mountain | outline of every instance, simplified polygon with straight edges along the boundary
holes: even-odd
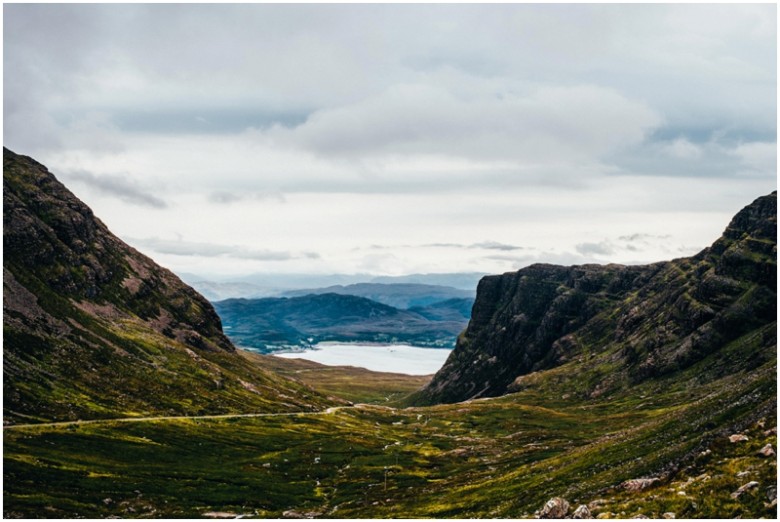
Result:
[[[427,306],[416,306],[409,308],[409,311],[415,312],[432,321],[469,321],[474,302],[474,298],[455,298],[433,303]]]
[[[753,369],[776,358],[777,283],[776,244],[776,193],[761,197],[738,213],[715,244],[694,256],[645,266],[591,265],[567,267],[539,264],[511,273],[483,278],[479,284],[471,320],[444,366],[412,400],[415,404],[448,403],[483,397],[499,396],[528,387],[540,371],[562,368],[556,385],[584,398],[608,394],[650,380],[676,375],[695,366],[699,383],[716,381],[724,375]]]
[[[369,342],[387,343],[402,342],[423,346],[451,347],[468,320],[468,316],[462,315],[457,307],[464,308],[459,300],[454,303],[455,311],[447,310],[447,305],[441,304],[437,312],[423,308],[418,311],[402,310],[358,296],[327,293],[288,298],[232,299],[215,303],[215,308],[224,321],[226,330],[234,342],[240,346],[267,353],[284,347],[306,345],[324,341]]]
[[[483,273],[478,273],[444,273],[422,274],[412,274],[400,276],[376,276],[372,278],[367,282],[382,284],[417,284],[434,285],[452,287],[463,290],[467,290],[473,294],[474,289],[481,278],[487,274]]]
[[[211,304],[172,273],[115,237],[93,213],[38,162],[3,149],[3,239],[4,419],[6,423],[104,417],[259,411],[314,408],[329,402],[299,384],[275,375],[257,364],[249,364],[223,333],[220,319]]]
[[[409,309],[415,307],[423,307],[456,298],[473,298],[474,290],[464,290],[452,287],[437,285],[402,283],[359,283],[350,285],[336,285],[325,288],[292,290],[283,293],[282,297],[297,297],[312,294],[320,294],[331,293],[363,297],[390,306],[401,309]]]
[[[404,276],[376,276],[368,274],[332,274],[328,275],[271,273],[228,277],[222,277],[215,275],[206,276],[183,272],[178,274],[182,279],[211,301],[225,300],[231,298],[291,297],[330,291],[337,293],[351,293],[338,290],[357,285],[417,285],[437,287],[448,287],[449,297],[473,297],[478,281],[485,273],[415,274]],[[353,291],[352,294],[371,298],[399,308],[406,308],[402,302],[385,301],[379,298],[383,293],[373,293],[374,297]],[[445,290],[438,288],[437,294]]]

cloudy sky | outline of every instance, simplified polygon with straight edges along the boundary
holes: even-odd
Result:
[[[776,5],[743,5],[62,5],[4,4],[4,146],[43,162],[119,236],[175,271],[224,276],[252,273],[349,273],[504,272],[534,263],[649,262],[692,254],[714,241],[737,210],[776,187]]]

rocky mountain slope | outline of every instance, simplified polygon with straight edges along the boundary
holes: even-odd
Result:
[[[480,281],[471,320],[450,357],[431,382],[411,400],[418,405],[504,395],[530,385],[536,372],[561,367],[567,370],[558,377],[558,385],[585,398],[607,394],[645,381],[671,375],[702,362],[697,379],[702,383],[715,380],[726,374],[756,368],[776,357],[777,284],[776,243],[777,192],[761,197],[738,213],[715,244],[694,256],[645,266],[593,265],[566,267],[538,264],[513,273],[485,277]]]
[[[459,299],[440,302],[425,308],[402,310],[363,297],[327,293],[286,298],[234,299],[217,302],[213,304],[224,321],[226,331],[237,345],[265,353],[291,346],[309,345],[324,341],[367,342],[387,343],[404,342],[422,346],[452,347],[457,336],[467,324],[470,301],[465,304]]]
[[[207,301],[170,272],[116,238],[94,214],[38,162],[3,149],[3,235],[4,421],[8,423],[98,417],[158,414],[179,414],[314,407],[329,402],[299,385],[268,372],[260,366],[247,364],[223,333],[220,319]]]

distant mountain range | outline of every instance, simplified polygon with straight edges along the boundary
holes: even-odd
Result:
[[[467,325],[473,299],[456,297],[405,310],[397,308],[360,296],[334,293],[321,293],[287,298],[231,299],[213,303],[223,321],[225,332],[237,346],[253,349],[262,353],[270,353],[294,346],[306,346],[325,341],[388,343],[407,343],[415,345],[448,348],[454,346],[457,336]],[[397,285],[380,285],[392,287]]]
[[[301,274],[255,274],[227,279],[214,276],[209,277],[188,273],[180,273],[181,278],[212,302],[233,298],[253,298],[304,295],[308,293],[321,293],[325,289],[350,287],[362,284],[441,286],[467,292],[456,296],[461,297],[473,296],[478,282],[486,274],[477,273],[414,274],[403,276],[376,276],[368,274],[337,274],[323,275]]]
[[[400,309],[409,309],[415,307],[424,307],[452,299],[464,299],[473,301],[476,286],[468,291],[452,287],[437,285],[402,283],[360,283],[345,286],[337,285],[325,288],[293,290],[282,293],[282,297],[298,297],[313,294],[320,294],[331,293],[343,295],[351,295],[365,298]],[[466,318],[471,313],[469,309]]]

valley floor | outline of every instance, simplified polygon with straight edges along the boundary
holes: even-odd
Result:
[[[767,517],[776,514],[776,457],[757,454],[767,443],[776,448],[776,364],[768,364],[746,375],[737,374],[698,388],[695,397],[683,387],[637,388],[627,395],[600,400],[557,399],[527,391],[505,397],[432,407],[399,409],[371,404],[307,413],[189,418],[159,418],[20,426],[4,429],[4,517],[193,517],[214,516],[376,518],[531,517],[552,497],[564,497],[574,507],[589,504],[592,517],[663,517],[665,512],[688,518]],[[620,484],[640,477],[660,479],[643,491],[628,491]],[[730,443],[734,430],[745,433],[747,441]]]

